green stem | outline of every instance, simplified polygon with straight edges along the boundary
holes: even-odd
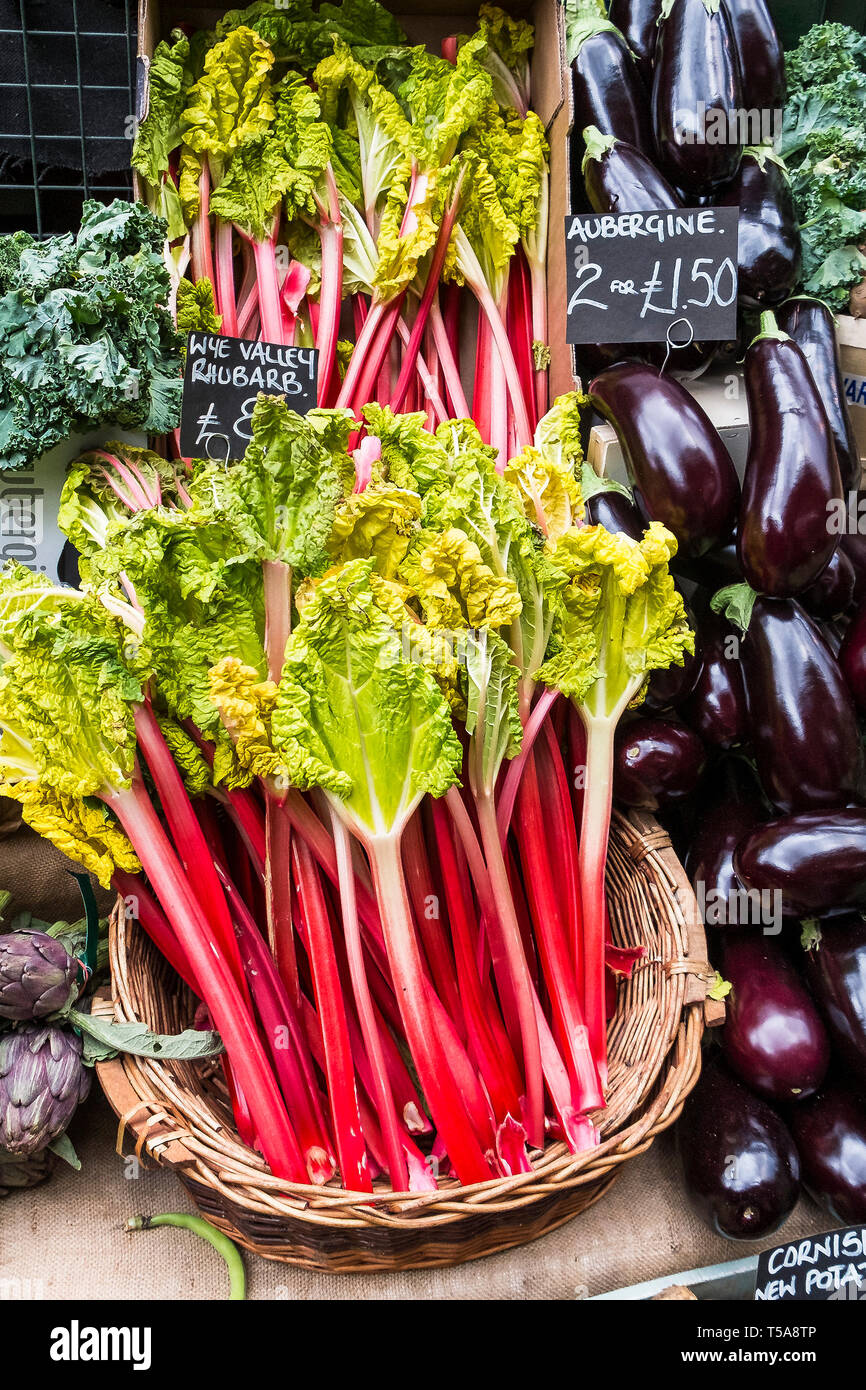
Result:
[[[202,1218],[182,1213],[166,1213],[151,1217],[135,1216],[127,1221],[125,1228],[129,1232],[166,1226],[185,1229],[207,1241],[222,1256],[228,1270],[230,1281],[229,1301],[242,1301],[246,1300],[246,1283],[244,1266],[240,1252],[232,1241]]]

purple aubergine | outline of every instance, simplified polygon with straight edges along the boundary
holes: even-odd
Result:
[[[803,1184],[814,1199],[843,1227],[866,1222],[866,1108],[861,1098],[849,1088],[837,1083],[828,1086],[812,1099],[791,1110],[788,1120],[800,1157]]]
[[[824,621],[839,617],[850,609],[854,601],[856,579],[853,565],[844,550],[839,546],[824,569],[815,581],[799,595],[799,601],[810,615]]]
[[[722,441],[705,412],[681,383],[643,363],[625,362],[600,373],[589,386],[591,404],[614,426],[621,444],[636,501],[647,520],[657,520],[669,528],[686,554],[697,556],[726,541],[733,530],[739,504],[740,488],[732,461]]]
[[[695,789],[705,766],[706,755],[702,742],[686,725],[669,719],[653,718],[637,718],[617,730],[614,758],[614,796],[628,805],[655,811],[685,798]]]
[[[584,497],[587,523],[594,525],[600,525],[612,533],[621,532],[635,540],[640,540],[646,528],[645,523],[638,508],[625,491],[615,487],[606,487],[602,486]]]
[[[749,730],[748,714],[740,653],[741,637],[724,618],[708,609],[699,615],[697,631],[702,657],[702,665],[693,691],[684,707],[683,716],[707,746],[726,749],[747,741]]]
[[[813,583],[831,558],[840,538],[830,522],[833,509],[843,505],[843,491],[835,449],[824,407],[803,353],[791,339],[779,333],[772,312],[761,315],[761,331],[746,352],[745,377],[749,411],[750,434],[738,528],[739,555],[744,578],[758,592],[777,597],[792,597]]]
[[[845,395],[834,314],[822,301],[807,296],[798,296],[785,302],[777,312],[779,327],[792,338],[804,354],[826,412],[834,442],[843,486],[847,490],[856,488],[860,482],[861,468],[858,445],[854,434]]]
[[[809,935],[809,943],[805,953],[806,978],[827,1025],[835,1055],[861,1083],[866,1082],[866,922],[859,912],[819,921]]]
[[[797,970],[778,941],[761,932],[726,934],[720,970],[731,985],[722,1040],[723,1051],[730,1067],[746,1084],[770,1101],[787,1103],[804,1099],[815,1093],[825,1078],[830,1059],[830,1041],[817,1009]],[[774,906],[768,894],[767,926],[781,926],[781,910],[775,923],[771,922]]]
[[[749,131],[749,140],[772,143],[780,133],[780,126],[786,93],[784,52],[765,0],[722,0],[730,18],[732,34],[738,57],[742,84],[742,103],[751,120],[753,113],[768,120],[769,126]]]
[[[702,1074],[686,1103],[675,1132],[687,1193],[698,1215],[716,1232],[731,1239],[756,1239],[774,1233],[788,1217],[799,1199],[800,1165],[792,1137],[780,1115],[732,1075],[719,1055],[705,1057]]]
[[[652,115],[656,144],[662,170],[676,187],[697,195],[708,194],[735,177],[744,145],[736,115],[743,107],[738,59],[726,10],[714,0],[671,0],[660,21],[655,58],[652,97]]]
[[[745,148],[739,169],[733,180],[720,191],[715,200],[718,205],[739,207],[738,238],[738,298],[749,306],[775,306],[785,300],[800,279],[802,254],[799,224],[787,170],[783,160],[768,146]]]
[[[577,139],[587,126],[595,126],[604,134],[611,135],[638,148],[651,158],[653,150],[648,94],[640,76],[637,64],[623,35],[606,17],[603,0],[578,0],[566,10],[566,50],[571,71],[573,104],[573,131]]]
[[[772,803],[784,814],[841,806],[860,797],[863,784],[863,751],[855,707],[840,668],[825,638],[797,601],[790,599],[771,599],[756,597],[741,648],[751,739],[761,784]]]
[[[645,212],[679,208],[681,203],[672,187],[640,149],[601,131],[595,126],[589,126],[583,132],[585,148],[582,170],[589,205],[595,213]]]
[[[742,581],[736,542],[736,533],[734,537],[723,545],[718,546],[698,557],[690,557],[680,551],[672,558],[671,569],[676,576],[687,579],[712,593],[719,589]]]
[[[652,67],[657,41],[659,19],[662,7],[662,0],[610,0],[609,19],[620,30],[636,60],[640,74],[649,93],[652,85]]]
[[[866,600],[859,606],[846,632],[839,651],[839,663],[847,685],[860,711],[866,714]]]
[[[782,910],[790,915],[805,916],[827,912],[838,907],[866,905],[866,810],[858,807],[843,807],[834,811],[814,811],[775,819],[749,832],[736,848],[733,861],[735,872],[747,888],[782,892]]]
[[[855,587],[854,596],[855,602],[859,603],[866,599],[866,490],[859,490],[849,493],[842,533],[839,540],[839,548],[843,550],[852,563],[855,574]]]
[[[766,819],[765,806],[754,778],[745,762],[737,758],[728,758],[713,779],[711,791],[702,802],[695,818],[695,831],[685,859],[685,866],[700,905],[705,925],[728,928],[750,927],[754,925],[753,899],[749,899],[733,868],[733,855],[737,845],[751,830]]]

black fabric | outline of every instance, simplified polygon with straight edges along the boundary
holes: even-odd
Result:
[[[35,181],[41,185],[63,182],[57,170],[81,170],[86,165],[89,180],[112,171],[127,173],[130,159],[132,129],[130,51],[125,36],[127,20],[125,0],[77,0],[78,38],[77,53],[71,0],[23,0],[37,169]],[[24,41],[20,34],[5,34],[0,45],[0,83],[14,83],[18,86],[0,86],[0,154],[7,158],[1,181],[23,185],[33,183],[27,92],[24,82]],[[20,0],[0,0],[0,28],[20,31],[22,10]],[[62,31],[43,36],[39,31]]]

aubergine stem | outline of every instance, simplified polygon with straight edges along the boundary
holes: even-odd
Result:
[[[139,1215],[130,1218],[123,1229],[130,1232],[168,1226],[187,1230],[207,1241],[222,1256],[228,1270],[230,1281],[229,1301],[242,1301],[246,1300],[246,1283],[244,1266],[240,1252],[232,1241],[202,1218],[182,1213],[166,1213],[148,1217]]]

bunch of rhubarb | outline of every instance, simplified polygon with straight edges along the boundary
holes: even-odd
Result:
[[[299,417],[280,398],[258,397],[247,454],[235,463],[170,464],[145,451],[110,445],[84,457],[68,472],[60,523],[81,553],[82,590],[62,589],[18,566],[0,574],[0,791],[18,800],[29,823],[123,895],[130,911],[196,997],[225,1044],[225,1081],[239,1134],[286,1181],[420,1192],[451,1176],[465,1185],[528,1170],[550,1139],[577,1153],[593,1145],[605,1097],[608,967],[629,965],[607,942],[604,890],[614,724],[653,670],[680,662],[694,644],[668,565],[676,542],[657,522],[638,540],[584,522],[579,397],[561,397],[504,469],[471,421],[447,419],[431,433],[426,415],[366,404],[363,441],[351,409],[321,408]],[[585,741],[576,768],[568,706]]]
[[[542,122],[530,108],[528,61],[534,40],[531,25],[482,4],[477,32],[446,40],[441,57],[408,44],[394,17],[374,0],[350,0],[314,7],[311,0],[258,0],[247,9],[230,11],[210,33],[175,33],[157,46],[150,71],[149,110],[137,133],[133,161],[149,204],[167,222],[166,254],[178,327],[318,348],[318,405],[360,409],[374,398],[396,410],[425,408],[430,431],[453,416],[473,418],[501,465],[529,444],[547,401],[546,249],[548,210],[547,144]],[[472,373],[460,350],[465,341],[476,342],[471,410],[461,381]]]

